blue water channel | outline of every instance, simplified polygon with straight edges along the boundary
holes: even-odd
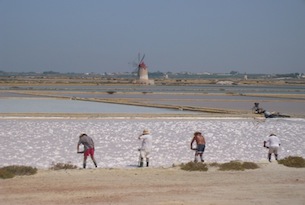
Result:
[[[114,104],[94,102],[87,101],[69,100],[58,99],[42,98],[5,98],[0,100],[0,113],[94,113],[98,114],[105,113],[122,113],[145,114],[150,114],[154,113],[159,114],[182,114],[193,113],[195,112],[177,110],[173,109],[168,109],[145,107],[135,106]]]

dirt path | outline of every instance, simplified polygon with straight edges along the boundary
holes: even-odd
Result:
[[[305,205],[305,169],[289,168],[276,164],[262,164],[260,169],[245,171],[230,171],[224,172],[213,170],[206,172],[191,172],[183,171],[178,168],[113,169],[62,170],[58,171],[41,170],[35,175],[31,176],[17,177],[12,179],[0,180],[0,204],[27,204],[31,205],[68,204],[133,204],[137,205],[150,204],[168,204],[172,205],[181,204],[209,204],[213,205],[242,204],[282,204]]]

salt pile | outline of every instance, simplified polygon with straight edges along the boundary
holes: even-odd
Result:
[[[124,168],[135,167],[138,162],[138,149],[141,143],[137,138],[144,128],[148,128],[154,137],[151,163],[152,167],[170,166],[174,163],[187,162],[193,160],[194,151],[189,148],[192,135],[195,131],[201,131],[206,138],[207,143],[204,157],[207,162],[225,162],[233,160],[238,160],[258,162],[266,159],[267,151],[263,146],[263,142],[267,135],[274,132],[281,140],[282,146],[279,154],[280,158],[291,155],[305,156],[305,119],[269,119],[262,121],[250,119],[127,119],[18,119],[0,119],[1,127],[0,133],[1,145],[0,166],[13,165],[27,165],[42,168],[49,168],[52,163],[70,163],[82,167],[82,155],[76,153],[76,145],[80,133],[86,133],[94,139],[96,148],[96,158],[99,167],[117,167]],[[87,164],[89,168],[93,168],[93,164],[89,158]]]

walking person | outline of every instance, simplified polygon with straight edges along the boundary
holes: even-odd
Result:
[[[276,160],[278,160],[278,154],[279,148],[281,144],[280,145],[280,140],[276,135],[272,133],[267,137],[269,138],[264,141],[264,147],[268,148],[269,149],[268,154],[268,158],[269,162],[271,162],[272,152],[274,155]]]
[[[203,158],[203,154],[205,150],[205,148],[206,142],[204,137],[201,132],[196,132],[195,131],[194,136],[190,144],[190,148],[193,150],[196,150],[195,155],[195,157],[194,162],[198,162],[198,156],[200,156],[201,163],[202,162],[204,162]],[[196,142],[196,149],[193,148],[193,143]]]
[[[77,153],[84,153],[83,163],[83,167],[85,170],[86,166],[87,157],[90,155],[91,158],[96,168],[97,166],[97,165],[96,161],[94,157],[95,148],[94,146],[94,142],[92,138],[87,135],[87,134],[84,133],[79,136],[79,140],[77,146]],[[79,147],[81,144],[84,145],[84,151],[82,152],[79,151]]]
[[[150,134],[149,130],[145,129],[144,129],[142,134],[137,138],[140,140],[142,140],[141,144],[141,148],[139,149],[140,155],[140,162],[139,167],[143,167],[144,162],[144,158],[146,162],[146,167],[150,166],[149,165],[149,161],[150,153],[152,149],[152,136]]]

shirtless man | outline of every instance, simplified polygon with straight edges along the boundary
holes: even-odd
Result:
[[[197,158],[199,157],[197,156],[200,156],[201,162],[205,162],[204,161],[202,156],[205,149],[205,144],[206,144],[204,136],[199,132],[195,132],[194,135],[194,136],[191,142],[190,147],[192,150],[196,150],[195,155],[195,157],[194,162],[198,162]],[[196,149],[193,149],[193,144],[196,140],[196,145],[197,145]]]

